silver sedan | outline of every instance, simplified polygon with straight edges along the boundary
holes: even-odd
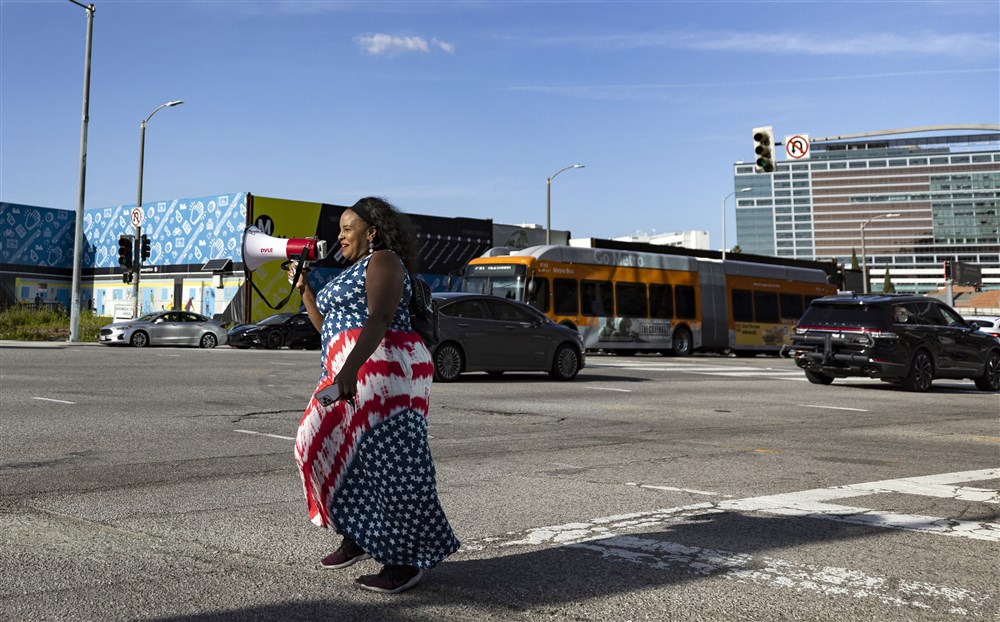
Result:
[[[227,328],[223,323],[199,314],[183,311],[160,311],[143,316],[137,319],[112,323],[101,328],[98,342],[107,345],[130,345],[134,347],[143,347],[151,345],[194,346],[205,348],[212,348],[227,343]]]

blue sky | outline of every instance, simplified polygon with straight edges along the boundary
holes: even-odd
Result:
[[[546,178],[577,161],[587,168],[563,172],[552,182],[552,226],[585,238],[695,229],[708,230],[714,247],[721,245],[720,199],[733,190],[732,163],[752,158],[751,128],[773,124],[777,136],[804,133],[817,137],[949,123],[1000,123],[1000,2],[987,1],[639,2],[532,2],[132,1],[95,0],[86,199],[87,208],[136,202],[140,121],[162,103],[182,98],[184,105],[159,111],[146,128],[143,201],[243,191],[265,196],[343,204],[371,194],[387,197],[406,212],[493,219],[504,224],[545,223]],[[77,203],[86,11],[66,0],[0,0],[0,201],[75,209]],[[730,198],[727,240],[737,242]]]

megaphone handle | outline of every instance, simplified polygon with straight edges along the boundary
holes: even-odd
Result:
[[[297,261],[296,270],[295,274],[290,284],[290,292],[276,305],[272,305],[265,296],[259,289],[253,281],[249,272],[245,270],[246,277],[251,286],[258,294],[268,307],[274,310],[278,310],[287,304],[295,290],[294,283],[296,283],[307,265],[308,248],[302,250],[301,256]]]

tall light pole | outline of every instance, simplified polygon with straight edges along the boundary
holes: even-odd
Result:
[[[133,263],[134,267],[133,296],[133,318],[139,318],[139,287],[142,261],[141,225],[136,225],[133,249],[134,257]],[[140,147],[139,154],[138,187],[136,207],[142,209],[142,195],[145,128],[150,119],[160,110],[166,107],[172,107],[185,103],[181,100],[175,100],[163,104],[152,111],[140,124]]]
[[[560,173],[570,169],[576,169],[583,168],[586,166],[578,163],[570,166],[564,167],[551,176],[547,178],[547,204],[546,227],[546,245],[551,244],[551,181]]]
[[[722,260],[726,260],[726,251],[727,247],[726,236],[726,212],[725,205],[728,198],[738,193],[743,193],[751,191],[752,187],[745,187],[728,194],[723,198],[721,203],[722,211],[722,247],[721,256]]]
[[[70,1],[86,10],[88,15],[85,54],[84,83],[82,106],[82,119],[80,153],[80,164],[74,248],[70,316],[70,327],[69,342],[79,342],[79,332],[81,296],[82,265],[84,252],[83,245],[87,142],[89,117],[89,99],[93,20],[96,8],[93,4],[84,5],[74,0]]]
[[[866,249],[866,245],[865,230],[867,225],[874,220],[882,218],[890,218],[899,217],[900,213],[888,213],[874,216],[864,221],[860,226],[860,232],[862,247],[862,261],[863,283],[863,292],[867,294],[869,291],[868,268]]]

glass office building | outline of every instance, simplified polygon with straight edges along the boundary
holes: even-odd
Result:
[[[736,194],[737,241],[743,252],[811,260],[832,260],[850,267],[853,252],[861,263],[864,250],[867,255],[872,291],[880,291],[887,268],[897,292],[926,292],[941,287],[944,281],[943,263],[948,260],[972,263],[981,269],[984,289],[1000,289],[1000,132],[980,132],[961,135],[863,139],[813,142],[808,159],[779,162],[774,173],[755,173],[753,164],[734,164],[734,190],[751,189]]]

